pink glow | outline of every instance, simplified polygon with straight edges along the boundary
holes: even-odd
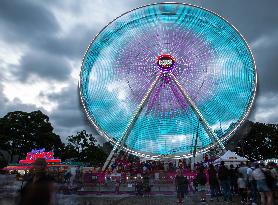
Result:
[[[36,159],[41,158],[45,158],[47,163],[59,163],[62,161],[59,159],[54,159],[54,156],[53,152],[45,152],[45,149],[41,149],[37,150],[32,150],[32,151],[27,153],[26,156],[27,157],[23,160],[20,160],[19,163],[22,164],[30,164],[34,163]]]
[[[20,160],[19,163],[22,164],[31,164],[35,162],[35,160],[30,160],[26,159],[24,160]],[[49,163],[61,163],[61,159],[46,159],[46,162]],[[43,158],[42,156],[41,158]]]

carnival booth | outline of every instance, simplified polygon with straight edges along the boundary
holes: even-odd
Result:
[[[220,161],[224,161],[226,166],[227,164],[229,167],[232,163],[235,166],[239,165],[241,162],[245,162],[250,161],[247,158],[243,157],[240,156],[236,154],[236,153],[229,150],[226,153],[214,161],[215,166],[216,165],[218,165],[222,162]]]
[[[60,159],[56,158],[54,158],[54,156],[53,152],[49,151],[48,152],[43,149],[33,149],[32,151],[27,153],[25,159],[21,160],[20,160],[18,164],[12,164],[2,169],[6,171],[7,171],[11,174],[16,174],[18,180],[24,180],[24,177],[28,174],[33,170],[33,164],[37,158],[44,158],[46,159],[48,172],[49,174],[53,175],[53,177],[57,178],[58,181],[62,180],[64,172],[68,169],[68,165],[62,164]]]

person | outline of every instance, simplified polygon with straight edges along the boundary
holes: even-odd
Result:
[[[164,166],[164,171],[167,172],[169,171],[169,163],[166,163],[165,161]]]
[[[80,182],[81,174],[80,166],[77,166],[76,170],[74,171],[76,172],[75,176],[75,180],[78,184]]]
[[[228,169],[225,165],[225,162],[223,161],[222,160],[218,171],[218,179],[220,180],[221,188],[223,192],[224,201],[230,200],[231,201],[232,201],[232,197],[230,187],[230,174]]]
[[[278,173],[276,164],[273,162],[271,162],[267,165],[269,165],[269,169],[272,177],[273,178],[271,186],[273,193],[273,198],[276,197],[274,198],[278,198]]]
[[[216,198],[218,202],[219,200],[218,198],[219,194],[219,182],[217,176],[217,172],[213,164],[210,164],[209,167],[208,171],[209,181],[211,196],[211,201],[213,201],[213,198],[217,197]]]
[[[33,164],[33,176],[25,185],[22,189],[20,195],[20,199],[18,205],[50,205],[54,204],[54,193],[55,187],[53,178],[47,175],[46,168],[47,170],[47,163],[45,159],[43,158],[37,158]]]
[[[255,169],[255,162],[254,164],[253,162],[247,170],[247,187],[248,187],[250,191],[249,193],[250,193],[249,197],[250,199],[251,205],[257,205],[257,194],[256,181],[253,179],[252,174]]]
[[[65,183],[70,184],[71,176],[72,178],[71,170],[72,169],[68,168],[64,175],[64,179]]]
[[[120,194],[120,182],[121,184],[120,179],[119,177],[116,177],[115,184],[115,192],[116,194]]]
[[[239,193],[241,197],[241,203],[243,203],[243,204],[247,203],[247,187],[246,180],[244,178],[242,173],[239,173],[239,176],[237,180],[238,190],[239,188]]]
[[[148,170],[145,170],[143,173],[143,184],[144,194],[148,196],[150,196],[151,188],[150,184],[150,180]]]
[[[143,183],[141,177],[137,177],[135,183],[135,191],[136,195],[143,196]]]
[[[238,169],[238,173],[241,173],[242,174],[244,179],[247,181],[247,173],[248,165],[247,165],[243,162],[241,162],[240,167]]]
[[[266,175],[265,177],[264,171],[267,171],[263,166],[262,164],[256,164],[255,166],[255,170],[253,171],[252,176],[256,182],[258,192],[259,190],[261,200],[261,204],[264,205],[272,205],[272,194],[271,189],[267,184],[266,179]],[[265,199],[266,197],[266,201]]]
[[[183,172],[181,169],[177,169],[177,173],[175,179],[175,183],[177,194],[177,203],[183,203],[184,195],[186,188],[187,185],[188,187],[188,183],[187,178],[184,177]]]
[[[205,174],[204,171],[205,170],[203,166],[200,166],[198,170],[197,177],[196,175],[196,179],[198,186],[198,190],[200,193],[201,198],[201,202],[206,202],[206,185],[207,179]]]
[[[229,169],[230,173],[230,180],[231,194],[235,195],[236,194],[238,190],[236,189],[238,188],[237,184],[237,180],[238,176],[237,173],[238,173],[235,169],[232,163],[230,166],[230,171]]]
[[[115,168],[116,170],[117,165],[115,161],[114,161],[111,166],[112,172]]]
[[[273,193],[273,199],[276,198],[278,198],[278,172],[276,166],[277,165],[273,162],[270,162],[269,164],[268,162],[269,172],[271,176],[272,181],[271,184],[271,189]]]
[[[194,195],[198,190],[198,185],[196,177],[195,177],[192,182],[193,191]]]

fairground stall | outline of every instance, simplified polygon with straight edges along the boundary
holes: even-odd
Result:
[[[8,172],[10,174],[16,174],[16,178],[19,180],[24,180],[25,176],[26,177],[32,172],[33,168],[33,164],[37,158],[45,158],[47,163],[47,167],[48,173],[54,177],[57,181],[63,180],[64,172],[68,169],[68,165],[63,164],[61,163],[61,159],[55,158],[54,157],[54,153],[51,151],[47,151],[46,152],[44,148],[42,149],[34,149],[30,152],[27,153],[25,159],[21,160],[20,160],[18,164],[11,164],[4,168],[2,169]]]

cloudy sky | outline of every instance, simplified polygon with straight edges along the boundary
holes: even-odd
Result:
[[[78,91],[78,79],[82,58],[89,44],[97,33],[109,22],[126,11],[156,1],[134,0],[63,0],[0,0],[0,118],[8,112],[18,110],[31,111],[40,109],[49,116],[57,134],[60,134],[63,139],[67,136],[84,129],[91,133],[95,133],[92,127],[87,121],[80,105]],[[258,93],[254,108],[249,118],[250,120],[268,123],[278,123],[278,11],[278,0],[263,1],[259,0],[200,0],[198,1],[181,1],[204,7],[218,13],[229,21],[243,34],[250,46],[256,61],[259,79]]]

